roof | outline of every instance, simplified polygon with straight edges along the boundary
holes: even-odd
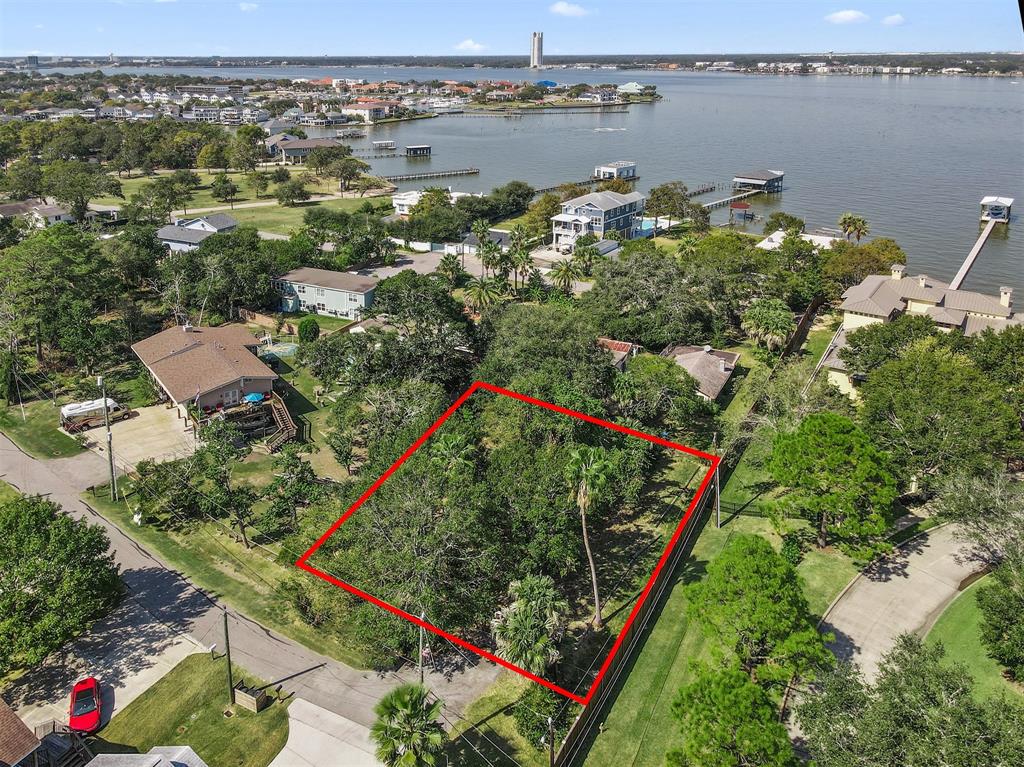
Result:
[[[298,283],[362,294],[373,290],[378,282],[377,278],[351,273],[305,267],[300,267],[280,276],[278,279],[294,283]]]
[[[151,748],[147,754],[100,754],[87,763],[85,767],[208,767],[205,763],[193,749],[188,746],[159,746]]]
[[[234,218],[229,215],[222,213],[214,213],[200,218],[214,228],[220,231],[237,227],[238,223]]]
[[[40,742],[35,736],[33,732],[14,712],[4,701],[0,699],[0,765],[12,765],[16,764],[32,753],[39,746]]]
[[[1014,198],[997,196],[987,196],[981,199],[981,205],[999,205],[1005,207],[1009,207],[1014,203]]]
[[[598,345],[612,353],[613,364],[621,369],[624,365],[626,359],[640,351],[640,345],[630,342],[612,339],[604,337],[597,338]]]
[[[710,400],[716,400],[730,378],[740,356],[739,353],[716,350],[709,346],[676,345],[666,349],[662,355],[673,360],[687,371],[697,382],[699,391]]]
[[[498,244],[502,248],[507,248],[510,244],[511,233],[509,231],[492,229],[488,231],[490,239]],[[475,247],[480,244],[478,237],[475,233],[471,232],[463,238],[462,243],[463,244]]]
[[[276,379],[277,375],[247,348],[256,346],[258,340],[243,325],[234,324],[218,327],[199,327],[186,329],[178,326],[167,329],[133,345],[133,350],[175,402],[182,402],[229,384],[242,378],[264,378]]]
[[[26,200],[11,202],[0,204],[0,217],[7,217],[24,215],[30,212],[36,207],[44,204],[43,200],[36,198]]]
[[[341,146],[340,142],[331,138],[316,138],[312,139],[296,139],[281,143],[280,146],[283,151],[299,149],[311,149],[327,147],[336,147]]]
[[[830,248],[833,243],[840,239],[839,237],[818,234],[800,233],[799,238],[810,243],[816,248]],[[767,237],[756,244],[757,248],[765,250],[774,250],[781,246],[788,233],[782,229],[778,229]]]
[[[197,229],[190,229],[182,226],[172,225],[166,225],[157,230],[156,237],[162,241],[171,241],[197,245],[215,233]]]
[[[589,193],[564,202],[562,206],[579,207],[590,205],[604,211],[609,210],[646,199],[643,194],[636,192],[631,192],[624,194],[611,191]]]
[[[765,169],[759,169],[743,173],[736,174],[734,178],[741,179],[747,179],[763,181],[767,181],[783,177],[785,172]]]

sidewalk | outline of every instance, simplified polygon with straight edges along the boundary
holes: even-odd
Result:
[[[381,764],[374,756],[375,748],[370,738],[370,728],[358,724],[298,697],[288,707],[289,733],[286,745],[268,767],[377,767]]]

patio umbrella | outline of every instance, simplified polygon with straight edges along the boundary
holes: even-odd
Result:
[[[262,402],[264,396],[260,393],[251,393],[244,396],[244,401],[246,402],[255,404],[256,403]]]

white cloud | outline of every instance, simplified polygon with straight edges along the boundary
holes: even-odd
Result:
[[[467,52],[481,52],[486,47],[482,44],[475,41],[471,38],[467,38],[454,46],[455,50]]]
[[[239,2],[239,9],[243,12],[250,12],[256,10],[260,6],[256,3],[248,2]]]
[[[869,20],[869,16],[861,11],[855,10],[842,10],[826,15],[823,19],[832,24],[842,24],[861,23]]]
[[[173,3],[178,1],[176,0],[153,0],[154,3],[162,4],[167,3]]]
[[[578,4],[567,2],[564,0],[560,0],[549,7],[549,11],[556,15],[571,17],[580,17],[588,15],[589,11],[585,8]]]
[[[883,18],[881,23],[886,26],[899,26],[905,23],[905,17],[899,13],[890,15]]]
[[[44,29],[44,25],[42,24],[35,24],[34,27],[36,29]]]

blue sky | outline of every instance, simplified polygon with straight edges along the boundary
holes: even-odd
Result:
[[[544,31],[548,54],[874,51],[1023,50],[1024,42],[1017,2],[1009,0],[687,0],[354,0],[0,0],[0,55],[53,54],[184,55],[346,55],[528,54],[530,31]]]

